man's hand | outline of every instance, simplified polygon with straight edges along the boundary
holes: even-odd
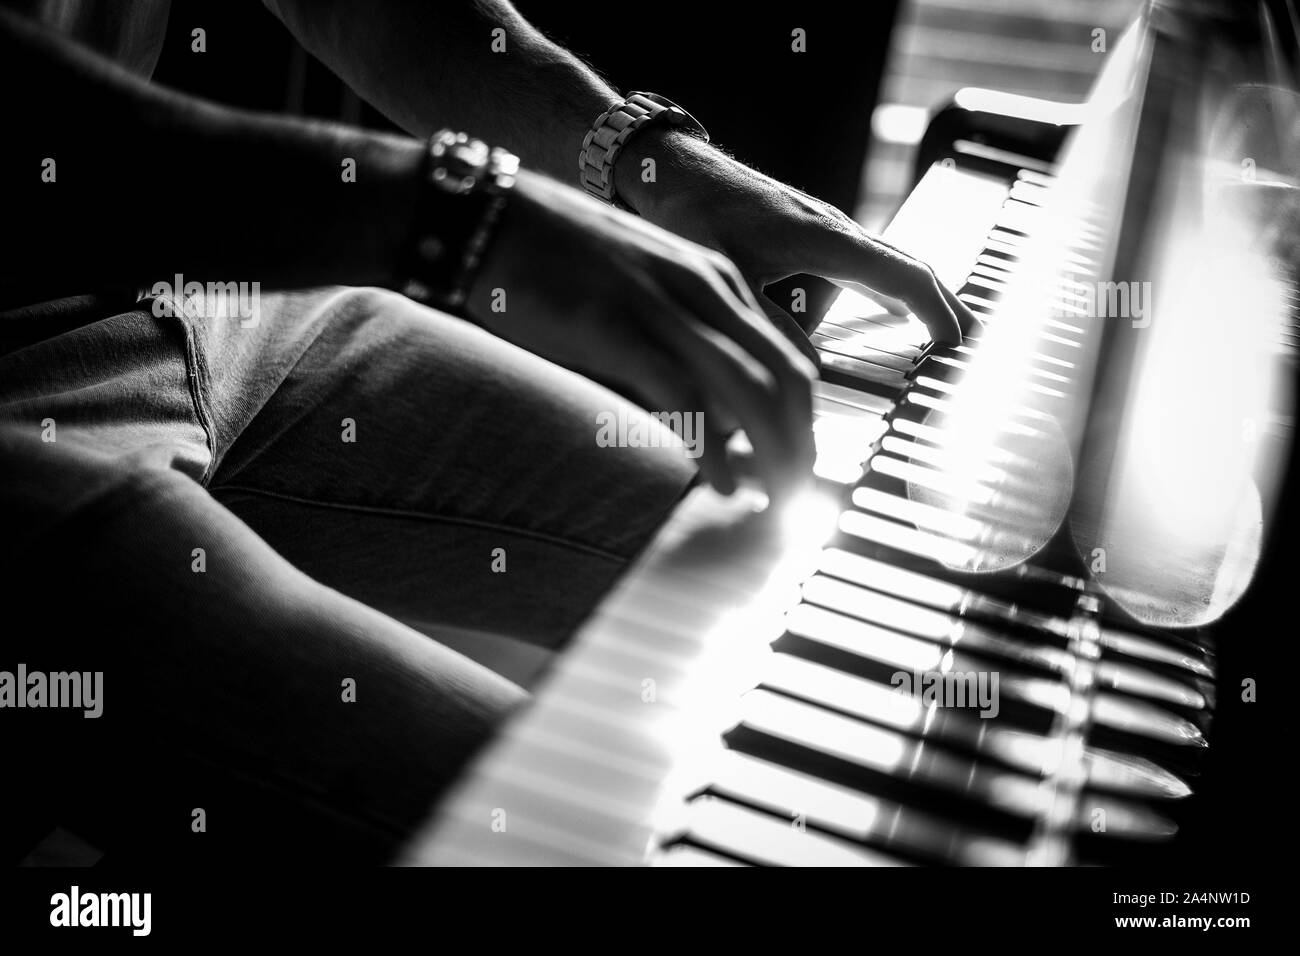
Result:
[[[768,492],[777,496],[798,486],[810,473],[812,463],[811,392],[814,365],[770,325],[737,269],[724,256],[526,170],[519,178],[468,302],[470,313],[493,332],[559,364],[627,384],[659,410],[704,412],[704,446],[700,464],[706,479],[724,495],[735,489],[736,476],[726,454],[726,432],[739,424],[753,445],[755,467]],[[491,309],[495,289],[505,290],[504,312]]]
[[[943,344],[960,344],[962,334],[977,321],[967,307],[937,281],[929,267],[868,233],[840,210],[761,174],[687,134],[668,130],[647,130],[632,139],[617,160],[615,186],[619,196],[647,220],[730,257],[777,326],[790,334],[793,318],[761,295],[764,285],[803,272],[821,276],[845,288],[901,302],[923,322],[934,339]],[[655,181],[645,183],[640,175],[644,159],[655,160]]]

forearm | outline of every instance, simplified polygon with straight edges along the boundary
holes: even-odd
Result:
[[[382,282],[390,279],[402,243],[412,230],[423,150],[417,140],[230,110],[151,87],[92,54],[0,10],[0,89],[9,135],[0,159],[8,230],[22,238],[0,267],[0,280],[27,281],[74,275],[77,282],[145,283],[180,272],[195,278],[259,281],[268,286]],[[355,182],[344,182],[343,160],[356,160]]]
[[[333,69],[363,97],[406,131],[422,137],[443,126],[461,130],[517,152],[524,164],[573,186],[577,180],[577,159],[584,135],[596,117],[620,97],[577,58],[544,37],[505,0],[264,0],[307,49]],[[504,52],[493,52],[494,29],[503,29]]]

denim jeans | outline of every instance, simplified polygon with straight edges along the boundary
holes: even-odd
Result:
[[[32,709],[3,713],[33,807],[117,853],[207,860],[258,852],[337,860],[384,860],[507,712],[527,696],[519,687],[427,636],[504,634],[553,647],[564,640],[649,538],[693,478],[694,467],[672,447],[606,448],[594,441],[600,412],[637,413],[626,399],[458,320],[376,289],[332,288],[263,294],[255,319],[224,318],[201,295],[169,309],[83,297],[0,315],[0,513],[6,540],[0,575],[8,592],[0,669],[103,671],[104,711],[99,719]]]

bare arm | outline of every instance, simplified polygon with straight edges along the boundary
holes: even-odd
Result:
[[[464,130],[518,152],[525,164],[574,187],[577,183],[577,158],[584,135],[597,116],[621,97],[576,58],[528,24],[507,0],[263,0],[308,48],[369,101],[409,132],[423,135],[443,126]],[[941,341],[956,342],[975,319],[951,292],[940,287],[929,267],[870,236],[839,210],[775,181],[686,134],[652,131],[634,138],[615,168],[619,196],[649,221],[733,258],[768,316],[807,352],[812,350],[792,317],[760,294],[766,284],[797,273],[814,273],[856,290],[874,290],[906,303]],[[654,158],[662,175],[646,184],[635,174],[646,157]],[[493,30],[503,30],[504,52],[493,52]]]
[[[527,166],[572,185],[577,179],[577,157],[585,132],[599,114],[621,98],[574,55],[547,39],[521,16],[507,0],[263,0],[300,42],[391,120],[413,135],[424,136],[443,126],[458,129],[513,150]]]

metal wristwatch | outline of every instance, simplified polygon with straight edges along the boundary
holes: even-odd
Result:
[[[416,301],[452,311],[463,305],[519,170],[519,158],[503,149],[488,147],[484,142],[450,130],[441,130],[430,137],[416,230],[399,265],[399,290]]]
[[[633,92],[622,102],[600,115],[584,138],[579,158],[579,179],[582,186],[591,195],[624,209],[628,208],[616,195],[613,178],[615,161],[629,140],[639,131],[652,124],[661,124],[690,133],[708,143],[709,135],[703,126],[688,112],[667,98],[653,93]]]

